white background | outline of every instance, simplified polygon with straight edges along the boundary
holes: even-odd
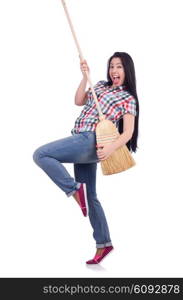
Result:
[[[75,120],[82,108],[74,105],[74,95],[81,78],[78,54],[60,0],[5,0],[0,2],[1,53],[0,58],[0,90],[1,96],[0,125],[1,131],[0,164],[1,175],[0,184],[0,277],[148,277],[183,277],[182,202],[182,113],[183,107],[182,90],[183,48],[181,44],[182,30],[182,0],[128,0],[70,0],[66,2],[84,55],[89,64],[93,83],[106,78],[106,67],[108,58],[116,51],[125,51],[131,55],[135,63],[140,110],[138,150],[134,155],[137,165],[126,172],[110,176],[103,176],[99,164],[97,187],[98,195],[106,214],[115,251],[99,266],[86,266],[85,261],[93,257],[96,249],[89,220],[83,217],[76,203],[65,195],[33,161],[32,156],[35,149],[44,144],[70,135]],[[68,170],[73,176],[73,165],[66,164]]]

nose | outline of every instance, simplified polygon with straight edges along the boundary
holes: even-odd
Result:
[[[117,73],[117,69],[115,68],[113,68],[112,73],[112,74],[116,74]]]

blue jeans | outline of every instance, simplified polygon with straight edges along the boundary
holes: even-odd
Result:
[[[96,151],[96,136],[94,131],[88,131],[75,134],[75,133],[71,136],[49,143],[40,147],[34,152],[33,157],[35,162],[53,181],[68,197],[74,194],[79,188],[82,183],[86,183],[89,209],[89,216],[90,222],[93,228],[93,236],[96,242],[97,249],[112,245],[105,215],[102,206],[97,198],[96,189],[96,178],[97,164],[99,161]],[[74,163],[74,171],[75,179],[70,175],[62,163]]]

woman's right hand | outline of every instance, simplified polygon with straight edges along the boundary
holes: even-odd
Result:
[[[87,78],[86,71],[89,73],[89,68],[86,60],[81,60],[80,63],[80,68],[84,78]]]

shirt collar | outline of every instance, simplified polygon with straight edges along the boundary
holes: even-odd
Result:
[[[111,91],[121,91],[126,90],[126,87],[123,83],[122,85],[115,87],[110,86],[109,89]]]

